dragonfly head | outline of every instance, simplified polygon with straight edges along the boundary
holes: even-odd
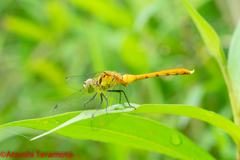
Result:
[[[89,93],[91,93],[95,91],[95,87],[94,80],[92,79],[87,79],[84,83],[83,87],[84,87],[85,90]]]

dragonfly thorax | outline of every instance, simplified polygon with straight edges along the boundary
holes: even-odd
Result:
[[[98,89],[98,90],[103,91],[105,91],[113,87],[118,84],[119,78],[119,74],[118,74],[114,72],[107,71],[103,72],[96,80],[96,82]]]
[[[90,79],[88,79],[85,81],[83,86],[85,90],[89,93],[90,93],[94,92],[96,87],[95,86],[94,80],[89,78]]]
[[[111,88],[115,86],[120,84],[126,86],[128,85],[122,81],[122,78],[120,74],[114,72],[106,71],[102,73],[96,78],[92,79],[90,78],[85,81],[83,86],[85,90],[89,93],[98,92],[106,91]]]

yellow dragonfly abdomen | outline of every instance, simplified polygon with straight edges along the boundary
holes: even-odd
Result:
[[[166,70],[152,73],[137,75],[134,75],[126,74],[122,76],[122,81],[127,84],[131,83],[138,80],[145,79],[149,78],[154,77],[173,75],[181,75],[190,74],[194,73],[194,69],[193,71],[190,71],[186,69],[174,69],[170,70]]]

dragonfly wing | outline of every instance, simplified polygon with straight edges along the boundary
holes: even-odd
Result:
[[[109,102],[113,105],[114,104],[124,104],[125,107],[132,107],[130,106],[129,106],[130,100],[131,90],[130,86],[127,86],[127,87],[123,85],[119,84],[109,89],[108,90],[109,94],[108,95],[108,100],[109,98],[111,102]],[[117,110],[117,108],[114,109]]]
[[[110,92],[101,92],[105,95],[105,99],[103,96],[103,100],[102,105],[101,105],[99,110],[94,112],[94,117],[92,121],[92,126],[93,130],[97,130],[105,127],[114,121],[120,116],[122,112],[124,112],[126,108],[124,107],[129,107],[126,98],[129,100],[129,93],[128,89],[130,89],[120,84],[109,89]],[[107,111],[106,109],[106,105],[108,106]],[[121,95],[121,102],[120,99],[120,93]],[[107,102],[106,100],[107,98]]]
[[[97,95],[96,96],[91,103],[91,105],[86,104],[84,107],[84,104],[92,98],[97,93],[89,93],[83,89],[66,98],[60,102],[55,106],[53,111],[53,115],[61,114],[67,112],[74,111],[87,110],[92,109],[96,107],[96,104],[95,107],[93,102],[95,102],[99,100],[99,99]]]
[[[66,78],[66,82],[67,86],[73,89],[77,90],[81,89],[84,83],[88,78],[92,78],[96,77],[102,73],[103,72],[92,72],[94,73],[89,73],[84,75],[72,76]]]

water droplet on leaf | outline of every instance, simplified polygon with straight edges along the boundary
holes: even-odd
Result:
[[[178,134],[173,134],[171,137],[171,142],[172,144],[177,146],[181,144],[182,140]]]

